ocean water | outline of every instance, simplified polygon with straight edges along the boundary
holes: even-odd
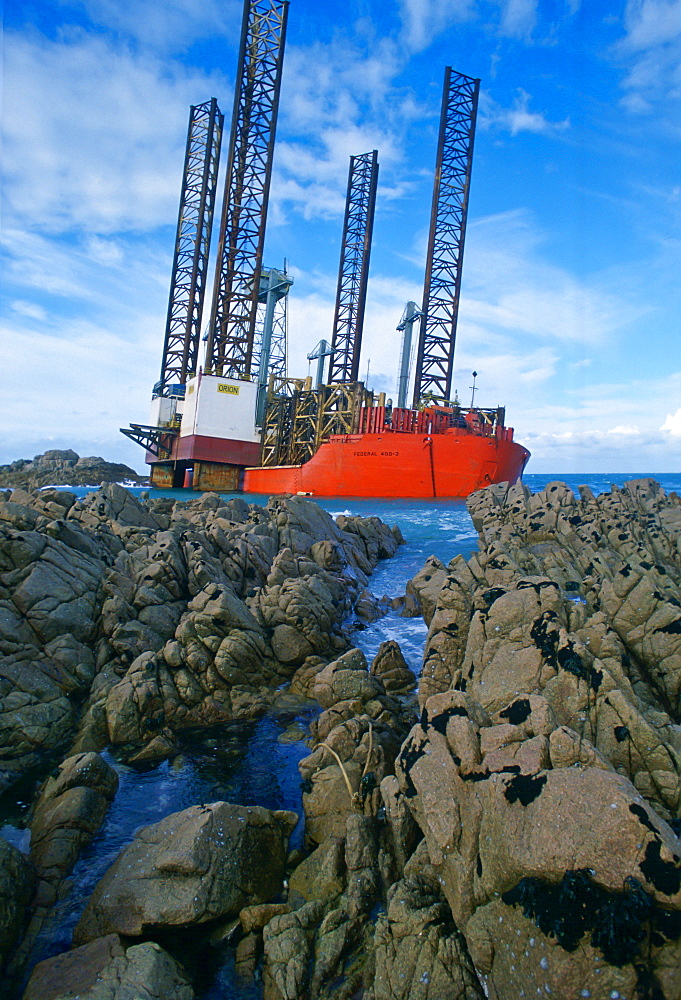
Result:
[[[305,730],[317,710],[314,706],[274,706],[270,714],[253,723],[227,726],[186,735],[181,752],[174,759],[152,767],[136,768],[119,761],[111,752],[104,754],[119,774],[120,788],[99,833],[74,867],[68,893],[55,908],[40,937],[34,962],[69,949],[73,930],[96,883],[138,829],[193,804],[220,800],[294,810],[303,816],[298,761],[309,752],[304,742],[288,739],[292,727]],[[381,562],[368,582],[374,596],[393,598],[404,594],[406,582],[422,567],[428,556],[434,555],[446,563],[457,554],[468,556],[477,548],[477,537],[463,500],[383,500],[314,498],[334,516],[341,514],[377,516],[400,529],[406,541],[392,559]],[[420,618],[402,618],[392,612],[367,627],[355,628],[349,620],[352,640],[371,660],[383,640],[396,639],[414,673],[419,673],[426,626]],[[227,996],[236,1000],[252,1000],[262,996],[262,986],[240,980],[234,970],[232,954],[228,950],[206,956],[204,981],[196,995],[203,1000],[218,1000]],[[31,794],[24,788],[10,802],[0,803],[0,834],[27,851],[28,837],[23,822]],[[527,475],[524,480],[534,493],[557,479],[576,491],[583,483],[598,494],[638,476],[596,476]],[[650,474],[668,491],[681,492],[681,474]],[[151,496],[193,497],[185,491],[152,491]],[[246,501],[265,504],[266,496],[242,495]],[[293,836],[293,845],[301,844],[302,822]],[[73,490],[83,496],[87,488]]]

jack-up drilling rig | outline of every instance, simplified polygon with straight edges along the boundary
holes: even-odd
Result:
[[[351,157],[332,338],[307,357],[319,359],[318,380],[287,377],[285,332],[286,298],[292,282],[285,270],[263,269],[262,261],[287,18],[288,0],[245,0],[220,236],[204,368],[198,367],[199,331],[222,123],[215,101],[192,111],[161,379],[154,389],[151,425],[134,424],[122,432],[146,447],[153,486],[272,493],[288,492],[332,496],[464,496],[487,483],[518,479],[530,455],[504,425],[504,409],[463,408],[450,398],[479,81],[446,68],[422,309],[409,302],[399,329],[404,330],[397,408],[381,393],[376,397],[358,378],[378,173],[378,151]],[[412,407],[406,407],[412,327],[421,319]],[[202,198],[190,221],[188,209],[200,174]],[[327,383],[320,378],[326,356],[330,357]]]
[[[529,458],[529,452],[513,440],[513,429],[504,426],[505,409],[464,408],[450,398],[479,86],[479,81],[446,68],[445,74],[422,308],[409,302],[399,327],[403,332],[397,407],[381,393],[376,398],[357,378],[366,286],[357,276],[367,276],[377,167],[376,151],[371,156],[373,178],[368,180],[369,154],[351,160],[344,234],[350,218],[364,238],[348,241],[356,250],[350,266],[342,253],[328,384],[312,388],[311,379],[293,384],[291,392],[277,392],[271,383],[263,430],[263,448],[260,467],[245,470],[244,489],[255,493],[294,492],[312,495],[396,497],[464,496],[488,483],[517,480]],[[406,407],[412,327],[421,319],[412,408]],[[364,186],[353,183],[353,160],[364,165]],[[340,307],[342,288],[349,290],[349,302],[344,311]],[[357,322],[339,323],[339,315],[357,318]]]

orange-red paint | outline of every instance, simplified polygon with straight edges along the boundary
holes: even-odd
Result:
[[[437,497],[462,498],[492,482],[517,482],[531,454],[522,446],[514,442],[512,429],[500,427],[494,431],[481,431],[469,423],[466,428],[452,427],[443,432],[435,428],[429,433],[402,432],[384,429],[380,432],[337,436],[322,444],[310,460],[302,465],[250,468],[245,469],[243,488],[246,493],[302,493],[321,496],[420,498]]]

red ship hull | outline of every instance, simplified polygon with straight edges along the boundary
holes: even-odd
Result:
[[[501,428],[498,434],[476,434],[464,429],[450,428],[444,433],[366,433],[333,437],[322,445],[309,461],[301,465],[246,468],[242,487],[245,492],[270,494],[287,493],[337,497],[414,498],[450,497],[462,498],[491,483],[517,482],[531,454],[526,449],[512,440],[512,430]]]

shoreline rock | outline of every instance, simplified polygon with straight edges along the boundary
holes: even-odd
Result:
[[[71,449],[64,450],[52,449],[31,459],[19,459],[7,465],[0,465],[0,489],[15,488],[40,488],[54,486],[93,486],[97,484],[114,482],[140,486],[148,484],[148,476],[141,476],[125,464],[109,462],[99,456],[81,457]]]
[[[298,816],[220,803],[191,807],[138,832],[95,889],[77,929],[76,942],[122,959],[119,934],[180,957],[182,935],[191,934],[192,948],[235,948],[236,969],[244,976],[262,975],[263,1000],[413,1000],[502,1000],[541,993],[555,999],[639,997],[673,1000],[681,994],[681,501],[646,479],[596,497],[555,482],[534,496],[524,486],[492,486],[467,500],[481,546],[469,559],[430,559],[406,588],[405,613],[419,607],[429,626],[417,694],[397,642],[384,643],[370,665],[342,627],[350,613],[372,617],[381,611],[366,586],[377,559],[390,557],[402,538],[375,519],[331,518],[307,500],[273,497],[265,508],[208,494],[181,505],[166,501],[139,503],[113,485],[57,511],[17,491],[0,510],[6,591],[18,590],[27,623],[20,634],[11,598],[4,598],[6,656],[18,673],[29,660],[77,704],[67,728],[76,750],[96,750],[113,741],[126,758],[157,760],[174,753],[183,729],[255,717],[278,699],[312,699],[321,708],[309,731],[309,753],[300,763],[306,846],[286,854],[285,842]],[[56,574],[68,551],[94,569],[87,597],[71,584],[70,639],[52,628],[33,573]],[[49,786],[35,816],[38,829],[87,762],[94,754],[63,765],[70,778]],[[239,849],[256,813],[268,835],[260,854]],[[79,948],[54,960],[77,963]],[[227,902],[212,890],[224,880]]]

